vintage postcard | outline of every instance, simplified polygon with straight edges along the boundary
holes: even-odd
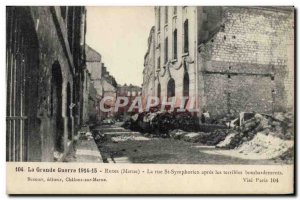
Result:
[[[295,8],[291,6],[157,6],[140,7],[62,6],[6,6],[6,138],[7,194],[228,194],[294,194],[295,104]]]

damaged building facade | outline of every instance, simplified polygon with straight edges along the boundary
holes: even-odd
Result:
[[[241,112],[261,112],[270,114],[276,112],[287,111],[294,108],[294,8],[286,7],[201,7],[178,6],[176,7],[155,7],[155,32],[154,37],[155,52],[151,59],[155,64],[155,73],[154,77],[155,87],[155,96],[162,97],[177,97],[186,96],[190,98],[195,97],[195,106],[200,110],[196,113],[199,117],[205,108],[215,118],[231,115],[236,115]],[[144,81],[149,79],[149,73],[144,73]],[[144,90],[143,96],[147,96],[148,91]],[[144,65],[149,69],[152,65]]]
[[[85,7],[50,7],[46,6],[44,7],[7,7],[6,12],[7,26],[6,65],[7,89],[7,116],[6,120],[7,130],[7,151],[6,155],[7,161],[52,161],[56,160],[61,161],[68,151],[76,137],[77,130],[82,122],[83,98],[83,89],[85,61],[85,43],[86,21],[86,11]]]
[[[117,95],[117,83],[115,79],[109,72],[106,67],[104,62],[103,62],[101,54],[86,44],[86,61],[87,69],[91,82],[90,88],[96,92],[94,100],[89,92],[90,98],[85,101],[90,103],[88,103],[88,108],[86,111],[86,117],[87,121],[92,122],[90,121],[98,122],[104,119],[104,118],[113,116],[115,112],[105,112],[100,109],[100,103],[103,98],[107,96],[113,97],[115,99]],[[109,101],[105,101],[105,107],[114,107],[114,102]]]
[[[107,72],[107,68],[103,62],[102,64],[102,73],[101,75],[102,79],[103,94],[103,98],[107,98],[108,97],[114,99],[111,101],[109,100],[104,102],[104,108],[111,110],[109,111],[101,111],[100,107],[99,109],[101,113],[104,118],[110,117],[113,117],[115,114],[114,110],[115,106],[115,100],[117,96],[117,85],[118,85],[115,79],[112,75],[111,76],[108,70]]]
[[[144,57],[144,65],[143,74],[142,93],[143,107],[145,107],[147,98],[150,96],[155,96],[155,74],[156,76],[155,65],[155,27],[152,27],[150,31],[149,37],[148,40],[148,48],[146,53]]]
[[[86,97],[86,103],[88,106],[88,108],[85,113],[86,118],[86,122],[93,121],[98,121],[102,119],[102,114],[98,108],[99,103],[101,99],[103,96],[102,73],[102,59],[101,54],[96,51],[92,48],[90,46],[86,45],[86,65],[87,75],[90,79],[90,84],[87,85],[90,89],[95,91],[94,98],[92,96],[88,97]],[[88,93],[86,94],[90,94],[92,93]]]

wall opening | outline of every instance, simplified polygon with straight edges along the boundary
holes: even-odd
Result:
[[[73,124],[77,124],[78,122],[78,111],[76,91],[77,91],[76,88],[76,84],[77,83],[73,82],[73,90],[72,97],[73,95],[72,100],[72,101],[74,105],[72,111],[73,116],[74,120],[75,123]],[[77,131],[74,131],[74,134],[77,134]]]
[[[175,96],[175,81],[172,77],[168,82],[167,89],[167,97],[168,99]]]
[[[189,26],[187,18],[184,23],[184,53],[188,53],[189,51]]]
[[[160,31],[161,17],[161,10],[159,6],[157,10],[158,18],[158,31]]]
[[[164,57],[164,63],[166,64],[168,61],[168,37],[166,37],[165,40]]]
[[[183,96],[188,97],[189,95],[189,77],[188,72],[186,72],[184,73],[183,86]]]
[[[66,19],[67,10],[66,6],[60,6],[61,14],[61,16],[65,22]]]
[[[168,22],[168,6],[165,6],[165,24],[169,23]]]
[[[157,59],[157,69],[160,69],[161,67],[161,62],[160,55]]]
[[[69,6],[67,14],[68,15],[67,20],[67,22],[68,40],[71,51],[72,51],[73,47],[74,35],[74,8],[71,6]],[[71,52],[72,54],[74,53],[72,52]]]
[[[157,87],[157,96],[160,100],[161,96],[161,84],[159,83]]]
[[[177,30],[176,28],[173,32],[173,58],[176,59],[177,59]]]
[[[59,63],[55,62],[52,67],[51,90],[51,101],[52,117],[54,121],[55,125],[54,133],[55,137],[54,136],[55,151],[59,152],[63,152],[64,150],[64,124],[62,116],[62,76],[61,67]]]
[[[186,107],[187,103],[188,103],[189,95],[189,77],[188,72],[186,72],[184,73],[183,86],[183,95],[184,97],[188,97],[188,98],[185,103],[184,107]]]
[[[66,114],[67,113],[68,129],[68,140],[72,140],[72,123],[71,108],[71,92],[70,83],[68,83],[67,86],[67,104],[66,108],[67,110]]]

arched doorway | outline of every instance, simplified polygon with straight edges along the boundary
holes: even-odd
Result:
[[[61,67],[58,62],[55,62],[52,67],[51,89],[51,116],[55,124],[54,134],[55,136],[54,137],[55,151],[62,153],[64,150],[64,124],[62,116],[62,83],[63,81],[62,76]]]
[[[167,87],[167,97],[168,99],[175,96],[175,81],[172,77],[168,82]]]
[[[38,130],[39,124],[37,117],[38,93],[39,53],[38,46],[38,41],[33,21],[28,7],[7,7],[6,12],[7,25],[6,28],[6,46],[6,67],[7,89],[7,114],[6,121],[7,125],[6,134],[6,161],[39,161],[41,158],[41,137],[39,129]]]

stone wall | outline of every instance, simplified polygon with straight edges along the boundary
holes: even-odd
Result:
[[[202,19],[198,24],[198,37],[204,39],[199,41],[199,51],[198,60],[199,80],[200,108],[206,108],[215,116],[221,116],[227,113],[231,110],[237,114],[242,111],[252,111],[270,113],[280,111],[285,111],[294,107],[293,102],[294,84],[294,62],[293,58],[294,40],[294,16],[293,9],[289,8],[259,7],[214,7],[217,9],[207,9],[207,7],[200,7],[198,10],[198,19]],[[210,19],[214,19],[214,24],[218,24],[218,26],[210,26]]]
[[[25,32],[32,34],[31,36],[25,38],[30,46],[36,42],[36,47],[29,48],[28,51],[33,51],[37,53],[37,58],[32,56],[28,59],[36,59],[35,66],[26,66],[27,70],[36,69],[36,72],[26,75],[26,82],[38,78],[36,83],[30,88],[26,88],[24,95],[28,100],[25,104],[25,115],[27,115],[26,110],[30,109],[33,105],[36,109],[36,111],[30,120],[27,120],[28,126],[26,130],[26,141],[20,145],[19,149],[23,148],[25,149],[23,161],[53,161],[55,152],[59,152],[56,157],[61,160],[68,150],[74,138],[76,128],[79,124],[73,119],[77,116],[74,112],[74,105],[76,110],[80,110],[81,102],[75,102],[74,96],[83,96],[74,86],[75,82],[80,83],[81,66],[78,65],[82,60],[81,50],[82,46],[78,41],[85,37],[82,33],[81,29],[85,27],[81,18],[85,13],[84,7],[71,8],[78,14],[73,22],[73,35],[68,37],[68,30],[66,24],[66,19],[62,17],[61,7],[56,7],[42,6],[40,7],[12,7],[8,8],[7,12],[12,12],[15,8],[15,12],[24,14],[25,18],[20,20],[31,22],[26,28]],[[59,132],[61,147],[59,151],[56,147],[58,135]],[[33,95],[30,91],[37,86],[37,92]],[[17,79],[16,82],[21,85],[23,80]],[[69,40],[74,42],[74,46],[70,47]],[[14,143],[18,146],[17,142],[8,140],[8,143]],[[57,100],[56,95],[60,95],[61,99]],[[17,39],[14,43],[21,45]],[[60,114],[56,111],[60,106]],[[75,77],[75,71],[80,75]],[[11,161],[16,161],[11,158],[6,158]],[[31,106],[31,102],[37,102]],[[8,45],[6,49],[11,49]],[[58,81],[60,85],[57,87]],[[55,90],[59,87],[59,91]],[[16,67],[21,68],[21,65]]]

